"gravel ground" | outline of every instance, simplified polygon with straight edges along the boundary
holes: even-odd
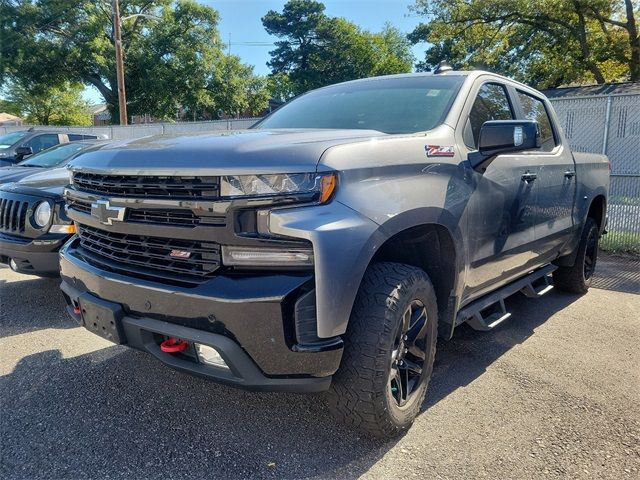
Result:
[[[35,279],[0,268],[0,478],[185,478],[299,478],[303,477],[436,478],[640,478],[640,294],[593,289],[584,297],[554,293],[534,301],[518,295],[507,302],[515,317],[488,334],[462,327],[451,342],[440,342],[433,380],[422,412],[407,435],[393,442],[372,441],[336,424],[327,413],[322,396],[249,393],[171,371],[147,355],[112,345],[77,326],[65,316],[57,280]]]

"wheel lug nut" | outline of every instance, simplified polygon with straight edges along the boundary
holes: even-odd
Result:
[[[403,338],[403,340],[406,340],[404,341],[408,340],[408,336],[406,334]]]

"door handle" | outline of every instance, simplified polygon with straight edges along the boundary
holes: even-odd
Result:
[[[525,172],[521,177],[523,181],[527,182],[531,182],[538,178],[536,173],[529,172]]]
[[[575,176],[575,172],[570,170],[568,170],[564,172],[564,176],[569,179],[570,179]]]

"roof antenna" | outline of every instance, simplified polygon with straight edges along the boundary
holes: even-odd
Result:
[[[34,131],[34,127],[32,126],[26,131],[31,132],[33,132]]]
[[[446,60],[440,61],[434,72],[434,74],[439,74],[444,73],[450,71],[454,70],[453,69],[448,63]]]

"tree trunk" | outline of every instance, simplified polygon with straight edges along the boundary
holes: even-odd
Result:
[[[576,35],[580,45],[584,64],[594,76],[595,79],[598,84],[604,84],[606,81],[599,67],[590,58],[591,55],[587,37],[585,16],[579,3],[574,1],[574,6],[578,19],[578,26],[576,29]]]
[[[639,36],[636,20],[634,14],[633,4],[632,0],[625,0],[626,13],[627,19],[627,29],[629,33],[630,57],[629,65],[630,69],[630,80],[634,82],[640,81],[640,34]]]

